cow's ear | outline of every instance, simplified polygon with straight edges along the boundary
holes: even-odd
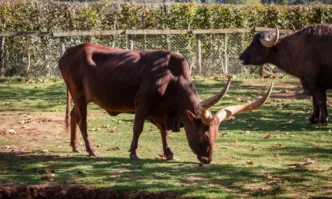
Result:
[[[190,111],[188,110],[186,110],[188,118],[192,123],[194,123],[198,120],[200,119]]]

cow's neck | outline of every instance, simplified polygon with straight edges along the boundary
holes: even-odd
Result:
[[[195,130],[195,126],[188,118],[186,110],[187,111],[188,110],[195,114],[196,112],[197,106],[201,100],[200,99],[194,86],[190,86],[190,88],[186,88],[181,94],[182,96],[178,99],[182,99],[179,103],[181,108],[181,113],[180,118],[184,128],[188,142],[189,145],[193,152],[197,153],[198,146],[199,144],[199,135],[197,131]]]
[[[296,68],[293,67],[293,61],[291,56],[289,56],[291,52],[289,50],[288,42],[282,42],[282,41],[270,49],[270,53],[269,62],[270,63],[276,66],[281,69],[285,72],[294,76],[297,77],[298,71],[297,73]]]

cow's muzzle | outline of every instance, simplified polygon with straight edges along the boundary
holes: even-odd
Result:
[[[198,160],[202,163],[204,164],[208,164],[213,160],[210,158],[202,156],[198,156]]]
[[[248,56],[244,53],[242,53],[239,58],[242,62],[243,65],[248,65],[249,56]]]

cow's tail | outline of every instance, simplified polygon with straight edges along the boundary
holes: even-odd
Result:
[[[68,87],[67,88],[67,92],[66,107],[66,111],[65,120],[65,124],[66,132],[69,132],[70,126],[70,95]]]

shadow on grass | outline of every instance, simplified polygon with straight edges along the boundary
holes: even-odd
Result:
[[[284,190],[279,187],[272,186],[267,192],[261,192],[258,188],[251,188],[246,185],[253,183],[260,183],[267,184],[267,179],[263,176],[262,169],[268,172],[268,168],[228,165],[206,165],[202,168],[198,167],[197,162],[176,162],[153,159],[146,159],[139,161],[132,161],[126,158],[116,158],[108,157],[94,158],[77,156],[65,157],[46,155],[37,155],[23,152],[18,154],[8,153],[0,153],[1,161],[0,172],[4,174],[0,178],[2,185],[14,182],[37,184],[43,183],[39,174],[36,174],[38,168],[45,168],[54,169],[56,174],[55,181],[61,185],[65,185],[72,184],[71,179],[79,179],[79,182],[75,182],[76,185],[85,185],[89,186],[89,182],[94,185],[96,184],[95,179],[102,182],[102,187],[108,187],[111,191],[130,192],[139,192],[143,191],[163,193],[174,193],[178,196],[194,193],[196,198],[204,198],[206,193],[233,198],[237,195],[254,196],[273,196],[284,193]],[[273,175],[282,176],[290,182],[304,186],[311,186],[310,184],[306,185],[305,181],[312,177],[319,180],[328,180],[327,177],[323,177],[314,171],[307,172],[303,175],[303,170],[286,168],[282,169],[278,168],[272,168]],[[331,150],[299,148],[290,149],[284,148],[285,152],[292,151],[295,153],[309,153],[318,152],[322,155],[331,156]],[[83,165],[88,165],[92,168],[83,171],[78,168]]]

